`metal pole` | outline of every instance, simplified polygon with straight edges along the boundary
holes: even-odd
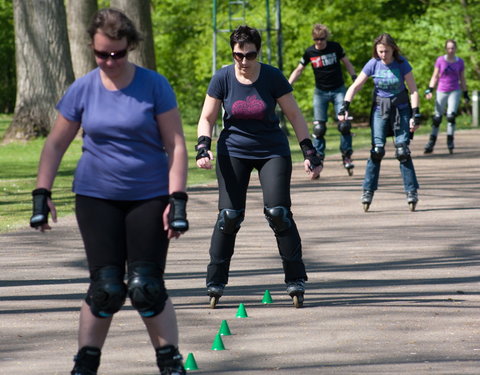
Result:
[[[213,33],[212,60],[212,76],[216,71],[216,61],[217,41],[217,0],[213,0],[212,20],[213,26]]]
[[[473,90],[472,95],[472,127],[478,127],[479,125],[479,94],[478,90]]]
[[[278,67],[282,72],[283,70],[283,50],[282,52],[283,46],[282,26],[281,17],[281,0],[276,0],[276,21],[277,37],[278,59]]]
[[[271,35],[270,14],[270,7],[269,0],[265,0],[266,12],[266,19],[267,39],[267,54],[268,64],[272,65],[272,56],[271,39]]]

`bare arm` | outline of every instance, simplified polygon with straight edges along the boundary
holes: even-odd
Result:
[[[203,136],[212,137],[212,131],[218,116],[219,111],[221,107],[222,102],[218,99],[212,97],[207,94],[204,103],[201,115],[198,124],[197,133],[198,137]],[[210,158],[205,157],[197,160],[197,166],[204,169],[212,169],[213,152],[209,151]]]
[[[42,150],[39,164],[36,184],[36,188],[43,188],[51,191],[53,186],[56,175],[63,156],[76,135],[80,127],[80,123],[68,120],[64,116],[59,113],[52,129],[46,140]],[[49,197],[46,202],[50,210],[53,222],[57,222],[57,215],[55,205]],[[35,227],[42,232],[51,228],[48,222]]]
[[[292,125],[298,141],[300,142],[304,140],[309,138],[308,126],[294,98],[292,93],[290,92],[277,99],[278,104],[279,104],[283,112]],[[312,180],[318,178],[322,168],[321,166],[315,167],[312,172],[310,169],[310,162],[307,160],[305,160],[304,165],[306,173],[309,175]]]
[[[431,88],[433,90],[436,86],[438,82],[439,78],[439,69],[436,67],[435,66],[431,79],[429,83],[429,88]],[[431,99],[433,95],[432,92],[428,92],[425,96],[426,99],[429,100]]]
[[[156,120],[165,149],[168,155],[169,181],[169,193],[182,192],[186,192],[186,183],[188,166],[187,161],[187,153],[183,131],[180,114],[178,108],[174,108],[166,112],[155,116]],[[171,230],[168,215],[171,207],[170,204],[164,212],[163,217],[164,228],[167,232],[168,238],[178,238],[182,232]]]
[[[55,177],[64,154],[75,137],[80,127],[80,123],[68,120],[64,116],[59,113],[52,129],[44,144],[41,155],[38,170],[36,188],[44,188],[48,190],[52,189]]]
[[[356,93],[360,91],[363,86],[367,81],[368,77],[362,70],[354,82],[348,89],[345,95],[344,100],[344,101],[348,102],[352,101]],[[343,115],[338,114],[338,119],[339,121],[343,121],[349,117],[348,112],[348,108]]]
[[[174,108],[164,113],[157,115],[156,119],[169,161],[169,193],[178,192],[185,192],[186,190],[187,171],[188,167],[187,162],[187,153],[183,131],[180,114],[178,108]]]
[[[413,74],[414,73],[410,72],[406,74],[404,78],[410,93],[411,100],[411,104],[412,108],[418,108],[419,106],[419,97],[416,83],[414,79]]]
[[[346,69],[350,75],[351,76],[355,76],[356,74],[355,70],[352,63],[350,61],[345,55],[341,60],[344,64]]]
[[[305,66],[301,64],[299,64],[294,70],[291,74],[288,80],[291,85],[293,85],[296,80],[300,77],[302,73],[305,68]]]
[[[418,113],[419,107],[419,97],[415,80],[414,79],[413,74],[414,73],[410,72],[404,76],[405,80],[405,81],[410,92],[411,105],[415,116],[415,113]],[[420,124],[419,122],[415,123],[414,119],[412,117],[410,120],[410,132],[414,132],[419,128]]]
[[[460,73],[460,86],[463,92],[467,91],[467,86],[465,77],[463,69]]]

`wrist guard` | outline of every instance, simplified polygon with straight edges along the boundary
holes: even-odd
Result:
[[[47,203],[47,199],[51,197],[51,191],[43,188],[38,188],[32,191],[33,211],[32,215],[30,219],[30,227],[35,228],[48,223],[48,215],[50,211]]]
[[[316,167],[324,165],[323,164],[323,160],[317,152],[313,146],[311,139],[307,138],[303,139],[299,144],[301,148],[304,158],[305,159],[310,161],[310,170],[312,170]]]
[[[338,113],[338,115],[345,116],[345,114],[348,110],[350,105],[350,102],[348,101],[343,101],[342,105]]]
[[[358,76],[356,74],[352,74],[354,75],[351,75],[351,78],[353,82],[357,79]]]
[[[420,126],[421,122],[421,114],[419,113],[419,109],[417,106],[416,108],[412,108],[412,116],[414,123],[415,126]]]
[[[170,229],[180,232],[184,232],[188,230],[189,226],[186,213],[186,205],[188,198],[187,193],[183,192],[173,192],[169,198],[170,208],[168,216],[168,220]]]
[[[425,95],[429,94],[433,92],[433,87],[428,87],[424,92]]]
[[[470,97],[469,96],[468,91],[463,91],[463,95],[464,99],[468,102],[470,101]]]
[[[206,157],[210,158],[208,152],[211,148],[211,138],[207,136],[199,136],[197,140],[197,145],[194,147],[197,152],[196,160]]]

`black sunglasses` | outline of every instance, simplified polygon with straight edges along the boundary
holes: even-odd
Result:
[[[313,38],[314,41],[324,41],[328,38],[322,37],[324,38]]]
[[[110,52],[100,51],[94,49],[93,51],[95,56],[100,59],[105,60],[109,59],[107,58],[112,58],[113,60],[117,60],[122,58],[125,57],[128,51],[127,49],[122,50],[114,52]]]
[[[232,53],[234,58],[239,61],[241,61],[245,58],[248,60],[255,60],[258,54],[256,51],[251,51],[253,52],[248,52],[245,54],[238,52],[234,52]]]

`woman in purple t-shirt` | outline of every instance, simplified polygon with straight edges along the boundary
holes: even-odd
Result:
[[[454,40],[448,39],[445,44],[446,54],[437,58],[432,76],[428,88],[425,92],[426,99],[431,99],[433,90],[438,82],[436,95],[434,115],[432,119],[432,130],[429,140],[425,146],[424,153],[427,154],[432,153],[437,139],[442,118],[446,109],[447,127],[447,147],[450,153],[453,153],[454,145],[455,119],[458,113],[458,107],[462,90],[464,98],[468,103],[469,99],[464,72],[464,61],[455,55],[457,46]]]
[[[36,189],[32,193],[35,204],[30,226],[42,231],[50,229],[48,221],[49,210],[55,223],[56,213],[51,197],[51,190],[58,167],[65,152],[81,128],[83,137],[82,156],[75,174],[74,184],[76,217],[84,244],[90,275],[90,284],[81,308],[78,338],[78,351],[71,375],[96,375],[100,362],[101,352],[114,315],[121,309],[127,296],[143,320],[156,353],[156,361],[161,374],[186,374],[178,349],[178,331],[174,308],[164,284],[164,272],[169,241],[188,229],[185,211],[186,199],[187,155],[180,116],[173,91],[165,78],[157,73],[137,66],[128,61],[128,54],[140,40],[140,36],[132,22],[121,11],[106,8],[96,13],[88,30],[92,49],[98,68],[75,81],[57,106],[59,112],[55,123],[45,143],[39,165]],[[124,282],[126,270],[128,282]]]
[[[347,91],[344,103],[338,117],[340,122],[348,117],[348,108],[354,96],[367,81],[369,77],[373,77],[374,87],[374,99],[371,116],[371,129],[372,147],[369,159],[367,163],[363,185],[363,194],[361,199],[365,212],[369,209],[374,193],[378,188],[378,184],[381,162],[385,154],[386,137],[390,134],[394,135],[395,155],[399,162],[408,204],[413,212],[418,200],[417,190],[419,186],[409,148],[411,134],[420,126],[419,99],[416,84],[412,72],[412,68],[406,58],[400,55],[400,50],[391,36],[385,33],[375,39],[373,47],[373,57],[364,67],[358,77]],[[410,99],[408,94],[407,87],[410,92]]]

